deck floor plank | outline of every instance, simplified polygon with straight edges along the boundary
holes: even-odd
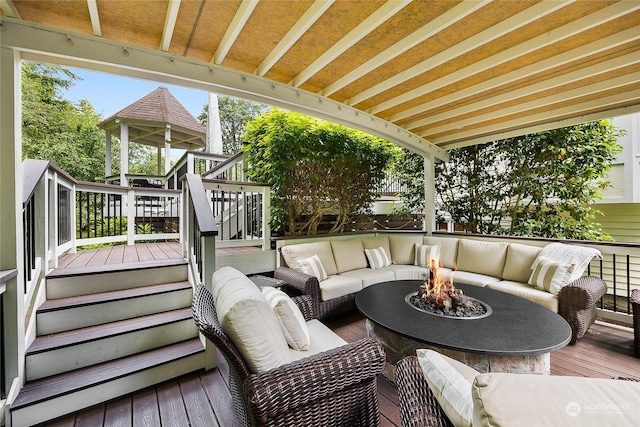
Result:
[[[105,411],[104,424],[105,427],[132,427],[132,398],[130,394],[126,396],[113,400],[107,403]]]
[[[218,427],[220,426],[216,419],[213,408],[210,403],[209,399],[200,379],[199,375],[190,375],[192,376],[183,377],[179,380],[180,388],[191,426],[203,426]]]
[[[107,261],[111,251],[109,250],[112,248],[103,248],[108,250],[103,250],[101,249],[96,251],[95,255],[86,264],[86,266],[92,266],[105,265]]]
[[[160,410],[161,425],[166,426],[188,426],[189,424],[188,417],[184,405],[183,399],[181,394],[178,380],[173,380],[163,383],[157,387],[158,403]]]
[[[117,245],[119,246],[115,246],[111,247],[111,250],[109,256],[106,261],[104,265],[115,264],[119,264],[124,263],[123,258],[124,260],[124,246],[126,245]]]
[[[222,374],[221,369],[212,370],[212,375],[201,376],[201,381],[214,410],[219,424],[224,427],[239,427],[240,423],[234,413],[233,401],[226,382]],[[225,360],[221,355],[217,360]]]
[[[149,250],[156,261],[169,259],[169,258],[165,253],[165,252],[161,250],[157,243],[148,243],[147,245]]]
[[[65,267],[73,268],[71,267],[86,266],[96,254],[99,251],[95,250],[84,250],[86,251],[81,251],[75,254],[76,255],[70,263]]]
[[[126,263],[132,263],[141,261],[139,259],[137,250],[136,245],[123,245],[124,249],[123,258],[123,262]]]
[[[132,415],[133,427],[153,427],[161,425],[157,394],[155,387],[150,387],[132,395]]]
[[[154,261],[155,259],[151,253],[149,249],[147,244],[136,244],[135,246],[136,248],[139,261],[143,262],[150,261]]]
[[[97,405],[79,413],[76,419],[75,427],[87,427],[104,426],[104,419],[105,409],[106,405],[104,404]]]

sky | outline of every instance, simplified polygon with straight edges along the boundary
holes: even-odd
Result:
[[[73,87],[63,93],[63,97],[71,101],[76,102],[82,99],[87,99],[104,120],[124,108],[161,86],[165,86],[195,118],[203,111],[203,106],[209,102],[207,92],[143,80],[129,78],[72,68],[68,69],[83,79],[75,82]]]

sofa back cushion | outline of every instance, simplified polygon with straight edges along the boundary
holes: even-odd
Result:
[[[444,238],[428,236],[424,236],[423,243],[430,246],[438,246],[440,257],[440,263],[439,267],[445,267],[453,270],[456,266],[456,261],[458,250],[459,239],[455,238]]]
[[[257,286],[243,274],[231,267],[222,267],[213,274],[212,293],[218,316],[218,320],[222,328],[241,353],[251,372],[256,373],[261,373],[290,362],[289,347],[281,330],[279,322],[274,311]]]
[[[302,271],[296,260],[307,259],[314,255],[318,256],[328,276],[337,274],[337,269],[332,250],[330,241],[319,241],[315,242],[298,244],[283,246],[281,250],[282,255],[288,267],[300,271]]]
[[[408,265],[413,265],[415,257],[415,243],[422,243],[423,238],[422,235],[390,235],[389,240],[391,260],[393,264]]]
[[[461,239],[459,243],[457,262],[457,270],[466,271],[494,277],[501,278],[505,263],[508,245],[507,243],[487,242]]]
[[[507,250],[506,260],[502,275],[502,279],[517,282],[526,283],[531,275],[533,262],[535,261],[542,248],[522,244],[510,243]]]
[[[360,238],[364,249],[374,249],[382,246],[385,250],[387,254],[391,253],[389,241],[389,237],[387,235],[375,237],[370,237]]]
[[[364,268],[367,268],[367,262],[361,240],[359,237],[354,239],[342,240],[332,240],[331,243],[334,258],[338,273]]]

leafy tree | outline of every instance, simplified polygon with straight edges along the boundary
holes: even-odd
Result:
[[[291,113],[274,109],[249,122],[244,136],[247,143],[245,150],[251,167],[248,171],[249,178],[258,182],[266,182],[272,185],[271,220],[272,228],[290,235],[317,234],[318,226],[325,215],[336,214],[337,218],[329,233],[342,231],[354,216],[368,208],[377,197],[376,188],[383,178],[395,147],[389,142],[358,131],[296,113]]]
[[[242,150],[242,135],[248,122],[267,110],[267,106],[263,104],[243,99],[226,96],[218,96],[218,102],[222,134],[223,148],[224,153],[234,154]],[[198,116],[198,120],[206,127],[208,120],[208,106],[204,105],[202,113]]]
[[[104,132],[97,127],[101,117],[87,100],[81,100],[76,104],[63,98],[61,92],[73,85],[79,78],[70,71],[60,67],[29,63],[22,64],[22,142],[23,158],[43,159],[52,161],[76,179],[88,181],[104,181],[105,168],[104,164],[105,142]]]
[[[620,148],[616,140],[621,133],[608,122],[604,120],[496,141],[486,144],[451,150],[449,162],[436,165],[436,196],[439,207],[438,216],[448,215],[457,223],[466,224],[470,232],[592,240],[605,240],[610,239],[595,220],[596,212],[591,206],[608,184],[605,177]],[[411,189],[403,196],[411,207],[417,210],[422,209],[423,177],[420,155],[406,153],[398,164],[400,179]]]

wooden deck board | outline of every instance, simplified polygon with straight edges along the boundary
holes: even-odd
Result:
[[[228,385],[228,364],[222,356],[218,353],[218,368],[206,372],[202,371],[136,392],[131,395],[130,418],[136,426],[204,425],[237,426]],[[575,346],[567,346],[551,354],[551,375],[565,375],[599,377],[611,377],[620,376],[640,378],[640,359],[633,357],[633,332],[631,328],[621,328],[597,321]],[[397,387],[380,375],[377,384],[381,426],[400,426]],[[63,427],[75,425],[107,426],[111,403],[105,403],[71,415],[47,424],[47,426]],[[346,341],[353,341],[366,336],[365,321],[359,313],[352,313],[324,322]],[[193,420],[202,420],[207,424],[199,424]],[[209,418],[213,412],[215,423]]]

